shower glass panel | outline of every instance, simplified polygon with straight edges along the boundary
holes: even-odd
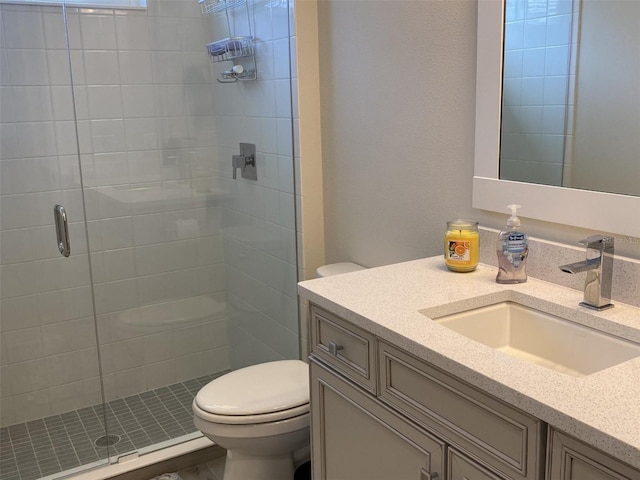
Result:
[[[100,465],[111,453],[110,447],[96,445],[94,441],[105,438],[106,433],[87,242],[76,137],[71,75],[63,7],[3,4],[0,9],[0,353],[0,478],[27,480],[78,468],[84,465]],[[53,213],[55,204],[65,205],[71,239],[71,254],[67,259],[58,252]]]
[[[189,408],[194,395],[206,382],[230,370],[264,361],[298,357],[298,319],[292,102],[289,23],[293,12],[288,0],[249,1],[247,9],[225,13],[203,14],[196,0],[149,0],[145,9],[65,7],[2,4],[1,72],[1,274],[1,384],[0,478],[37,478],[74,468],[89,468],[134,451],[141,454],[197,437]],[[229,36],[230,27],[240,36],[248,23],[253,30],[257,79],[222,85],[215,80],[234,63],[211,63],[205,45]],[[257,180],[233,179],[232,160],[241,143],[255,143]],[[65,206],[70,220],[71,256],[65,259],[57,252],[53,205]],[[27,453],[9,448],[27,437],[36,438],[44,424],[51,439],[58,420],[68,439],[57,444],[30,442]],[[12,467],[8,457],[25,459],[22,469]]]

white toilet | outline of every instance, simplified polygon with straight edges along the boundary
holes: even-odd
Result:
[[[231,372],[210,382],[199,391],[193,401],[194,423],[201,432],[218,445],[228,450],[223,480],[292,480],[294,476],[294,461],[308,460],[310,437],[309,389],[308,365],[300,360],[284,360],[254,365]],[[350,263],[321,266],[317,271],[317,276],[326,276],[360,270],[365,267]]]

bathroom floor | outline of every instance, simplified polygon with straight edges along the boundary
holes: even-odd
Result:
[[[155,477],[149,480],[223,480],[225,463],[226,457],[223,456],[212,461],[202,464],[187,468],[176,473],[168,473]],[[294,480],[311,480],[310,462],[306,462],[298,467],[295,473]]]
[[[62,414],[0,428],[0,479],[5,480],[33,480],[104,459],[109,455],[119,455],[182,436],[196,431],[192,418],[191,404],[195,395],[202,386],[221,374],[205,376],[106,403],[109,436],[116,436],[109,452],[105,443],[103,405],[88,407]]]
[[[225,461],[225,457],[223,456],[212,461],[185,469],[173,474],[168,474],[162,475],[150,480],[223,480]]]

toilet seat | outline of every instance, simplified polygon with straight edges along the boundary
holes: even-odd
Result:
[[[289,419],[309,413],[309,403],[298,406],[294,408],[266,414],[246,415],[225,415],[213,414],[201,409],[194,401],[193,406],[193,411],[195,415],[204,420],[214,423],[233,425],[237,425],[258,424],[276,422]]]
[[[194,399],[193,404],[194,413],[201,419],[215,423],[232,424],[252,424],[274,422],[299,416],[309,412],[309,392],[308,365],[300,360],[284,360],[254,365],[240,369],[213,380],[200,390]]]

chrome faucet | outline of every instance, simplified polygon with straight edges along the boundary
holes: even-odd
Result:
[[[564,272],[573,274],[575,273],[586,272],[584,292],[584,298],[580,305],[600,311],[614,306],[610,301],[611,295],[613,266],[614,246],[614,238],[600,235],[594,235],[580,241],[579,243],[586,246],[586,257],[585,261],[568,264],[558,267]]]

